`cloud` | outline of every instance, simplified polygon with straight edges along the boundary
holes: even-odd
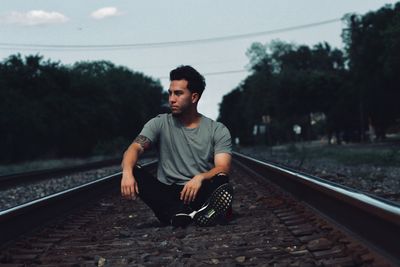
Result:
[[[109,17],[118,16],[122,14],[120,13],[116,7],[103,7],[105,8],[101,8],[91,13],[91,17],[95,19],[103,19]]]
[[[49,12],[42,10],[32,10],[27,12],[17,12],[15,11],[1,17],[0,18],[1,23],[11,24],[15,24],[27,26],[33,26],[47,24],[55,24],[68,22],[69,18],[62,14],[57,12]]]

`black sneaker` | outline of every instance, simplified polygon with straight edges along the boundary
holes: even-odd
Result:
[[[172,226],[177,227],[185,227],[192,223],[194,215],[196,212],[192,210],[192,209],[185,205],[183,205],[178,209],[178,213],[177,213],[174,215],[172,217],[170,222]]]
[[[231,206],[233,199],[233,188],[229,183],[225,183],[217,188],[211,195],[207,202],[203,206],[202,208],[197,211],[194,215],[193,219],[197,225],[202,226],[208,226],[215,225],[219,217],[225,215],[228,210]]]
[[[171,225],[175,227],[185,227],[192,223],[193,219],[191,215],[190,217],[190,214],[183,213],[179,213],[172,216],[171,223]]]

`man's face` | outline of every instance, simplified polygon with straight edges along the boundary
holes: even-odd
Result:
[[[173,115],[178,116],[187,111],[190,107],[194,105],[198,99],[198,94],[196,93],[191,93],[191,91],[187,88],[188,84],[189,83],[185,80],[173,80],[172,82],[171,80],[169,91],[168,89],[169,95],[169,104]]]

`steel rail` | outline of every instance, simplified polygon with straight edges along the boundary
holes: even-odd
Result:
[[[121,172],[101,178],[97,180],[69,189],[38,199],[17,206],[6,210],[0,211],[0,248],[5,243],[31,230],[52,220],[58,216],[78,207],[82,204],[92,200],[106,192],[114,190],[119,190],[119,185],[121,176]],[[158,161],[153,161],[142,165],[143,168],[151,168],[155,166]]]
[[[119,157],[114,159],[102,160],[89,163],[81,164],[74,166],[63,167],[57,168],[38,170],[31,171],[20,173],[14,173],[0,176],[0,187],[2,188],[19,185],[18,184],[30,182],[45,179],[56,176],[64,175],[75,172],[88,170],[112,165],[119,164],[121,160]]]
[[[400,204],[373,197],[364,193],[311,175],[305,174],[289,168],[272,163],[260,161],[236,152],[234,152],[234,161],[246,168],[260,174],[264,177],[293,195],[301,201],[306,203],[341,228],[356,238],[360,240],[372,249],[387,257],[396,264],[400,264],[400,247],[399,243],[400,231]]]

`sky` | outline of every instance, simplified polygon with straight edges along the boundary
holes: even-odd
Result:
[[[240,1],[236,0],[175,0],[161,1],[149,0],[145,1],[129,0],[70,0],[66,1],[54,0],[0,0],[0,61],[13,54],[20,53],[24,55],[39,54],[52,61],[59,61],[64,64],[72,64],[79,61],[107,60],[160,80],[165,91],[169,86],[168,74],[170,70],[180,65],[191,65],[205,76],[207,85],[199,104],[199,112],[213,119],[217,119],[219,107],[223,96],[238,86],[249,73],[246,69],[248,62],[246,52],[253,42],[270,43],[273,39],[312,46],[320,42],[328,42],[332,47],[343,48],[341,33],[345,25],[340,19],[347,13],[364,14],[378,9],[386,4],[393,4],[397,1],[381,0],[282,0],[277,1],[263,0]],[[310,27],[281,31],[287,28],[319,23],[323,24]],[[228,36],[243,36],[240,38],[217,39]],[[197,41],[210,39],[215,41]],[[253,35],[251,33],[265,33]]]

